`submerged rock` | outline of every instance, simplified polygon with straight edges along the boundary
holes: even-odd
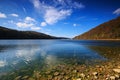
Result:
[[[59,74],[64,75],[65,75],[65,72],[62,72]]]
[[[77,78],[79,79],[75,79],[78,80],[83,80],[81,78]]]
[[[54,75],[54,76],[58,76],[59,74],[59,72],[55,72]]]
[[[96,79],[99,77],[95,76],[93,77]]]
[[[118,67],[120,70],[120,65]]]
[[[20,80],[21,78],[21,76],[19,76],[14,79],[15,80]]]
[[[30,76],[26,76],[22,77],[22,79],[28,79],[29,77]]]
[[[115,80],[115,76],[110,76],[110,78],[111,80]]]
[[[95,76],[97,76],[99,74],[96,72],[91,73]]]
[[[77,70],[73,70],[73,73],[77,73]]]
[[[83,79],[85,76],[85,74],[81,73],[80,75]]]
[[[47,74],[47,75],[51,73],[52,72],[48,71],[44,73]]]
[[[54,77],[52,75],[48,75],[48,79],[52,80],[51,79]]]
[[[115,76],[116,78],[120,78],[120,77],[117,73]]]
[[[65,79],[67,80],[71,78],[69,76],[65,76]]]
[[[34,80],[36,79],[30,78],[27,80]]]
[[[113,69],[114,72],[120,73],[120,69]]]

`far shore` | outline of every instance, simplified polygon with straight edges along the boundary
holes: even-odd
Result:
[[[72,39],[75,40],[93,40],[104,41],[120,41],[120,39]]]

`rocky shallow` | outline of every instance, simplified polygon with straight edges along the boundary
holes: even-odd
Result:
[[[52,67],[47,70],[43,72],[39,71],[34,71],[32,76],[18,76],[14,79],[17,80],[120,80],[120,61],[116,61],[112,60],[113,61],[109,61],[101,62],[101,64],[92,65],[86,66],[88,65],[77,65],[79,64],[71,65],[59,64],[59,65]]]
[[[91,61],[89,60],[85,61],[87,62],[79,63],[78,60],[77,60],[73,58],[69,59],[65,58],[66,59],[61,59],[61,62],[56,63],[54,66],[52,63],[50,67],[48,64],[44,64],[44,62],[43,63],[38,61],[38,63],[35,61],[30,63],[34,63],[22,69],[13,71],[12,72],[5,75],[0,78],[0,80],[120,80],[120,47],[98,47],[94,46],[89,48],[96,50],[101,55],[106,59],[104,60],[100,61],[98,60]],[[43,64],[43,65],[43,67],[39,67],[42,66],[42,65],[39,65],[39,64]],[[79,61],[81,62],[83,60]]]

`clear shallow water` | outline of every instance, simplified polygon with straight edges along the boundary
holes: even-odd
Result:
[[[0,74],[14,70],[18,70],[22,68],[28,68],[30,67],[34,69],[34,68],[38,69],[37,68],[41,69],[47,66],[54,66],[58,64],[71,64],[73,65],[77,63],[78,64],[86,64],[88,65],[92,63],[93,65],[95,62],[95,61],[99,60],[103,61],[108,59],[108,57],[102,55],[100,51],[99,50],[95,50],[95,48],[92,48],[96,46],[98,47],[100,46],[104,48],[102,48],[104,51],[105,45],[106,47],[110,47],[109,50],[110,50],[114,48],[120,48],[120,42],[118,41],[88,41],[70,40],[0,40]],[[120,49],[116,49],[119,50],[118,52],[120,52]]]

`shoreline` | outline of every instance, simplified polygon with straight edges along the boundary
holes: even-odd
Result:
[[[120,39],[72,39],[75,40],[86,40],[99,41],[120,41]]]

